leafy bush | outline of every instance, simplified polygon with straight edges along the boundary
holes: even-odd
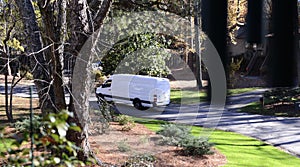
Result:
[[[117,121],[118,121],[120,125],[126,125],[126,124],[134,122],[132,118],[132,117],[125,115],[120,115],[118,116],[117,117]]]
[[[26,117],[22,120],[21,121],[17,121],[14,125],[15,129],[19,132],[25,132],[29,133],[30,129],[30,117]],[[40,131],[44,128],[44,124],[41,117],[36,115],[34,115],[32,119],[33,131],[33,133],[40,134]]]
[[[124,125],[123,125],[121,130],[124,131],[130,131],[134,126],[135,128],[135,123],[134,122],[132,123],[128,123]]]
[[[122,130],[124,131],[128,131],[132,129],[135,125],[134,120],[133,121],[132,117],[125,115],[120,115],[118,116],[117,117],[117,121],[118,121],[121,126],[122,124]]]
[[[130,158],[126,161],[124,165],[121,166],[123,167],[151,167],[155,166],[153,164],[156,160],[156,158],[152,155],[147,154],[143,154],[141,155],[137,155]]]
[[[57,114],[49,114],[45,120],[41,121],[44,126],[41,127],[39,132],[34,131],[33,135],[31,136],[27,128],[19,134],[23,135],[15,138],[11,145],[4,151],[0,153],[1,156],[6,160],[5,162],[6,166],[67,166],[69,167],[83,165],[85,164],[77,159],[77,151],[79,150],[73,142],[67,140],[66,137],[67,131],[70,130],[80,131],[80,128],[73,124],[68,124],[67,120],[69,116],[73,116],[72,113],[66,111],[62,111]],[[28,120],[20,122],[18,126],[20,130],[28,126]],[[32,142],[33,147],[29,148],[26,146],[28,142]],[[31,160],[32,154],[35,155]],[[39,118],[35,118],[35,120],[39,120]],[[6,139],[0,138],[4,141]]]
[[[165,124],[167,125],[162,125],[162,129],[156,133],[162,135],[162,140],[161,138],[160,144],[178,146],[183,148],[183,153],[188,156],[193,155],[203,155],[212,153],[211,148],[214,145],[211,143],[209,143],[208,138],[199,137],[195,137],[190,134],[190,130],[187,126],[172,124]]]
[[[188,136],[190,137],[185,138],[179,142],[179,146],[183,148],[183,153],[186,155],[198,155],[202,156],[202,155],[214,153],[211,151],[211,147],[214,145],[211,143],[209,143],[208,138],[200,137]]]
[[[297,101],[300,94],[300,89],[298,88],[291,89],[289,88],[278,88],[268,91],[264,92],[263,96],[265,104],[269,104],[282,103],[286,102],[291,103],[293,103]]]
[[[178,145],[180,141],[188,136],[189,136],[189,128],[186,126],[179,125],[175,124],[165,124],[167,125],[162,125],[162,129],[158,131],[157,130],[157,134],[163,135],[161,136],[163,137],[162,140],[161,139],[160,144],[165,145],[169,145],[178,146]]]

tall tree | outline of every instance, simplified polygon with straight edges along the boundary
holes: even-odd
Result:
[[[53,93],[55,98],[53,98],[52,102],[55,107],[55,111],[60,111],[66,109],[66,105],[64,91],[62,76],[63,65],[64,49],[64,45],[66,38],[66,32],[67,34],[66,27],[67,27],[66,22],[66,0],[59,0],[55,2],[49,1],[40,0],[38,2],[39,10],[41,14],[42,18],[42,29],[44,33],[43,42],[45,46],[50,46],[44,53],[51,63],[49,67],[49,71],[51,78],[51,83],[49,86],[53,89]]]
[[[202,70],[201,59],[202,61],[201,56],[201,35],[200,31],[201,25],[201,17],[200,19],[201,11],[200,13],[201,4],[200,0],[195,0],[194,3],[194,19],[195,37],[195,49],[197,54],[196,63],[197,64],[196,69],[195,76],[196,74],[197,84],[199,88],[201,88],[203,87],[202,82],[202,73],[201,68]]]
[[[0,36],[0,43],[1,67],[0,72],[5,74],[5,102],[6,114],[9,122],[15,121],[13,119],[13,92],[16,85],[25,77],[26,73],[26,67],[20,63],[19,64],[20,60],[24,58],[22,54],[19,54],[24,51],[24,47],[22,46],[20,41],[22,41],[21,35],[23,31],[20,20],[19,14],[16,10],[16,6],[13,0],[6,1],[0,1],[0,31],[3,32]],[[8,75],[13,77],[8,83]],[[19,68],[23,70],[21,74],[19,71]]]
[[[25,31],[27,36],[28,52],[30,55],[30,67],[32,71],[34,79],[34,82],[37,88],[38,92],[41,110],[45,113],[49,111],[55,111],[54,106],[52,102],[54,101],[54,96],[52,87],[50,85],[51,81],[50,70],[48,62],[49,62],[47,58],[42,50],[43,48],[43,44],[41,36],[41,32],[39,27],[37,21],[34,9],[31,0],[19,0],[21,1],[16,1],[23,23]]]
[[[8,75],[11,75],[10,60],[10,53],[9,49],[8,42],[10,39],[12,34],[11,34],[13,30],[15,25],[14,23],[10,23],[8,19],[12,9],[11,8],[11,4],[3,2],[1,2],[2,13],[1,20],[1,22],[4,24],[1,24],[1,29],[3,29],[5,35],[1,38],[1,45],[3,45],[2,48],[1,52],[0,52],[2,60],[6,60],[5,63],[3,61],[2,64],[5,64],[3,69],[0,70],[3,71],[4,71],[5,79],[5,107],[6,115],[8,119],[9,123],[13,121],[13,115],[11,111],[9,111],[9,107],[8,80]]]
[[[247,42],[253,44],[260,44],[262,41],[262,28],[263,14],[262,16],[263,10],[263,0],[252,0],[248,2],[248,6],[247,21],[248,33],[247,38]]]
[[[202,28],[215,47],[219,55],[223,65],[223,67],[227,72],[227,32],[228,34],[227,27],[227,0],[202,0]],[[208,99],[212,98],[211,97],[211,88],[210,83],[209,81],[208,95]]]
[[[271,47],[271,52],[269,70],[271,74],[270,82],[271,86],[276,87],[291,87],[298,86],[297,73],[297,57],[299,52],[298,39],[298,19],[297,0],[284,1],[280,0],[272,0],[272,22],[273,38],[272,36],[273,44]]]
[[[19,0],[17,3],[27,37],[27,52],[30,56],[31,69],[33,73],[35,85],[39,94],[40,103],[42,112],[45,114],[49,112],[57,112],[62,109],[66,108],[64,96],[62,76],[62,66],[64,50],[68,49],[71,54],[76,57],[83,45],[94,30],[100,27],[109,10],[112,0],[100,0],[88,1],[84,0],[70,1],[67,9],[66,0],[48,1],[38,1],[39,11],[42,17],[41,22],[42,27],[39,27],[36,14],[31,0]],[[88,135],[88,128],[87,121],[89,117],[86,100],[89,96],[89,86],[88,89],[74,89],[73,93],[76,99],[76,104],[75,106],[72,99],[69,109],[75,113],[75,119],[70,121],[76,122],[81,128],[83,132],[78,132],[70,133],[69,139],[75,142],[79,147],[84,148],[79,152],[78,157],[82,160],[86,160],[89,156],[91,152],[87,141]],[[90,74],[86,73],[83,73],[83,79],[88,80]],[[67,30],[68,25],[68,32],[72,32],[68,39],[66,38]],[[69,48],[65,48],[66,41],[70,43]],[[46,35],[43,37],[41,32]],[[82,86],[86,88],[87,84]],[[70,22],[66,22],[67,18]],[[80,120],[78,118],[86,118]],[[67,10],[70,12],[67,14]],[[66,17],[68,14],[69,18]]]
[[[76,1],[72,1],[70,4],[72,10],[70,11],[74,14],[75,18],[72,18],[71,25],[71,30],[72,34],[69,40],[72,45],[70,49],[74,55],[81,56],[81,59],[85,60],[84,66],[81,66],[81,69],[77,68],[74,72],[82,75],[83,82],[76,84],[77,87],[72,87],[72,93],[73,95],[70,102],[72,103],[68,109],[76,113],[75,120],[70,120],[81,126],[82,132],[69,132],[69,136],[68,136],[71,141],[75,141],[77,145],[83,149],[78,155],[82,160],[86,160],[91,154],[93,157],[88,140],[88,136],[89,104],[89,100],[91,88],[91,68],[90,70],[91,65],[92,57],[84,58],[84,55],[77,55],[83,46],[83,44],[92,46],[94,41],[87,41],[88,37],[91,36],[94,31],[101,27],[103,21],[106,17],[109,12],[112,2],[112,0],[92,1],[88,4],[85,0],[80,0]],[[91,55],[91,49],[87,51],[90,53],[85,53],[85,55]],[[76,102],[74,102],[73,97],[76,98]],[[77,59],[76,63],[80,62]],[[91,8],[91,11],[87,10]]]

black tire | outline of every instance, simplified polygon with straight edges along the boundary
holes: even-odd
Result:
[[[138,99],[134,99],[133,102],[134,107],[139,110],[141,110],[142,106],[141,101]]]
[[[149,108],[150,107],[144,107],[139,99],[134,99],[133,102],[134,107],[139,110],[145,110]]]

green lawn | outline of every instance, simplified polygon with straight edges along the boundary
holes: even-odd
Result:
[[[194,104],[205,101],[206,95],[206,93],[204,91],[188,90],[173,89],[171,90],[170,99],[171,103],[178,104]]]
[[[255,87],[252,87],[254,88],[242,88],[232,89],[228,89],[227,94],[230,95],[234,95],[248,92],[253,91],[259,88]]]
[[[216,148],[223,154],[227,157],[227,162],[226,167],[288,167],[295,167],[300,165],[300,159],[296,157],[290,155],[272,146],[250,137],[247,137],[236,133],[214,130],[210,137],[210,141],[214,143]],[[167,122],[153,120],[141,119],[136,119],[136,123],[141,123],[151,130],[156,131],[160,129],[160,124],[164,124]],[[197,136],[203,132],[203,128],[199,127],[192,127],[192,134]]]
[[[187,90],[173,89],[171,90],[170,99],[171,103],[176,104],[198,104],[196,103],[207,101],[206,98],[207,93],[203,90],[200,91],[196,90]],[[228,89],[228,95],[234,95],[243,93],[255,90],[256,88],[240,88],[238,89]]]

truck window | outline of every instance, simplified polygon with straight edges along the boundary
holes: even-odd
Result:
[[[111,87],[112,80],[107,80],[103,85],[102,83],[102,88]]]

